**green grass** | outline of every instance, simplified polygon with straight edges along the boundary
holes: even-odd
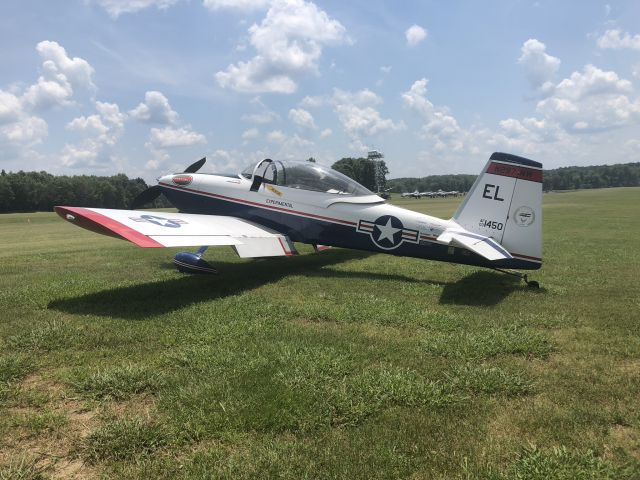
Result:
[[[170,261],[176,249],[138,249],[130,244],[75,228],[51,213],[0,215],[0,430],[0,478],[64,477],[72,475],[111,478],[486,478],[491,479],[594,478],[640,478],[640,226],[640,188],[552,193],[544,196],[544,267],[531,275],[543,288],[532,291],[511,277],[471,267],[337,249],[317,254],[304,245],[300,257],[268,260],[241,260],[227,248],[209,249],[207,257],[221,272],[216,276],[186,276],[175,271]],[[451,216],[459,199],[417,200],[395,200],[396,204],[441,217]]]

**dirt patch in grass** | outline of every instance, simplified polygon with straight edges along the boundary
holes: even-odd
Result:
[[[617,425],[610,428],[608,434],[609,438],[608,447],[614,451],[619,449],[627,456],[640,461],[640,433],[637,428],[621,425]]]
[[[155,411],[156,405],[156,400],[154,396],[147,394],[141,394],[120,402],[110,402],[104,405],[105,413],[108,416],[123,417],[128,416],[132,416],[149,419],[154,415],[151,414]]]
[[[74,398],[68,396],[63,385],[39,373],[27,376],[20,384],[21,391],[27,399],[37,394],[47,399],[45,403],[39,407],[19,405],[6,409],[14,421],[11,431],[4,440],[0,454],[0,464],[5,471],[12,472],[28,471],[45,474],[53,478],[87,478],[95,476],[96,470],[87,466],[78,457],[75,452],[78,441],[88,435],[97,425],[97,411],[90,409]]]
[[[637,375],[640,370],[640,359],[628,359],[621,361],[618,365],[619,370],[624,374]]]
[[[134,395],[123,401],[87,402],[81,400],[66,390],[65,385],[42,373],[28,375],[20,384],[20,395],[15,405],[5,409],[11,419],[11,429],[0,445],[0,477],[26,476],[28,478],[42,474],[55,479],[73,479],[94,478],[100,474],[98,466],[86,463],[81,456],[81,446],[100,426],[102,417],[119,418],[133,416],[150,419],[155,408],[155,398],[149,394]],[[35,406],[30,404],[29,399],[34,397],[45,398],[43,402]]]

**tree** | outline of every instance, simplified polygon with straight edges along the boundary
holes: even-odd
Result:
[[[9,181],[7,179],[5,174],[0,177],[0,212],[8,212],[11,208],[14,201],[14,194]]]
[[[376,179],[376,167],[373,161],[363,158],[357,158],[347,157],[339,160],[332,165],[333,169],[348,176],[370,190],[375,191],[377,190]]]

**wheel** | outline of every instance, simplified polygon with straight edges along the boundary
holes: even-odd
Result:
[[[539,283],[536,281],[528,281],[527,284],[527,286],[531,288],[538,289],[539,287]]]

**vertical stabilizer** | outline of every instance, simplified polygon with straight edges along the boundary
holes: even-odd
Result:
[[[500,243],[515,258],[526,261],[541,264],[542,250],[542,164],[519,156],[496,152],[491,155],[490,159],[474,183],[463,202],[452,219],[468,231],[491,237]]]

